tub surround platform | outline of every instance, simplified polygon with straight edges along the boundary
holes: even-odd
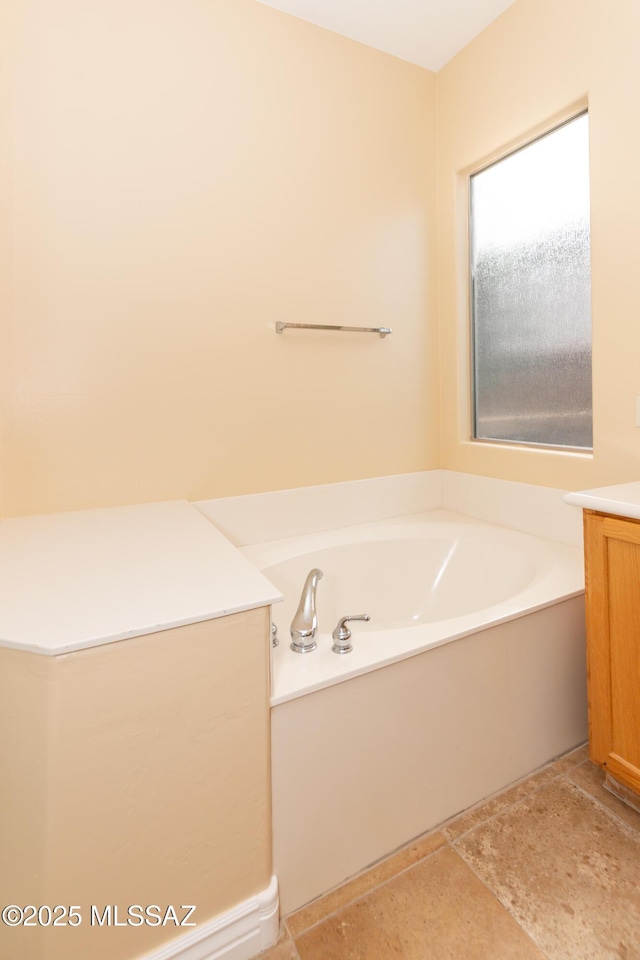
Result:
[[[327,530],[418,513],[443,506],[443,470],[434,470],[407,474],[380,477],[203,501],[194,504],[217,528],[239,547],[289,537],[295,537]]]
[[[238,547],[366,523],[412,515],[438,509],[444,509],[582,549],[582,511],[565,503],[565,490],[440,469],[204,501],[193,504]]]
[[[640,481],[613,485],[576,492],[567,493],[564,499],[566,503],[586,509],[634,519],[640,519]]]
[[[445,470],[443,474],[442,506],[447,509],[505,527],[582,549],[583,543],[582,518],[581,511],[567,502],[565,490]]]
[[[185,500],[9,519],[0,521],[0,645],[52,656],[224,616],[280,601],[281,594],[201,513]]]
[[[581,511],[562,502],[565,491],[442,470],[429,471],[199,502],[175,501],[0,520],[0,645],[50,655],[62,654],[280,602],[282,594],[235,548],[424,513],[442,508],[581,548]],[[570,494],[565,499],[582,507],[581,494]],[[640,517],[640,485],[623,485],[637,488],[637,510]]]

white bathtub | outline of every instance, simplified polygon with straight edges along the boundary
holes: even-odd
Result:
[[[582,555],[580,550],[438,510],[424,514],[246,547],[244,551],[284,595],[285,601],[272,609],[280,632],[280,645],[272,651],[272,764],[274,868],[279,880],[282,912],[287,914],[407,842],[585,740],[587,727]],[[316,592],[320,632],[317,651],[301,655],[290,650],[288,630],[307,571],[316,565],[325,572]],[[352,623],[354,652],[340,656],[331,651],[331,632],[340,616],[369,613],[370,623]]]
[[[577,549],[440,510],[424,514],[366,524],[248,547],[243,551],[284,595],[284,602],[273,607],[273,619],[279,626],[280,645],[273,651],[272,706],[405,658],[584,592],[583,557]],[[317,588],[318,649],[308,654],[291,652],[289,630],[306,575],[315,566],[325,573]],[[369,613],[371,621],[351,623],[354,651],[345,655],[333,654],[331,633],[342,615]]]

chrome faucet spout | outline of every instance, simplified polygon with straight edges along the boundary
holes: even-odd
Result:
[[[301,653],[310,652],[316,648],[317,624],[316,601],[316,591],[318,582],[323,576],[323,572],[319,568],[314,568],[309,573],[305,581],[297,611],[292,621],[290,630],[291,640],[291,648],[294,652]]]

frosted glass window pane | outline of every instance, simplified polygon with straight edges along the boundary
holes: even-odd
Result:
[[[592,447],[591,322],[588,139],[588,115],[583,115],[471,177],[471,246],[475,438],[578,447]]]

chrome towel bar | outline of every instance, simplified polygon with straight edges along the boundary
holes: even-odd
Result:
[[[341,331],[353,332],[374,333],[378,334],[381,339],[392,333],[392,329],[387,327],[359,327],[340,325],[329,325],[317,324],[295,323],[276,321],[276,332],[281,335],[286,328]]]

